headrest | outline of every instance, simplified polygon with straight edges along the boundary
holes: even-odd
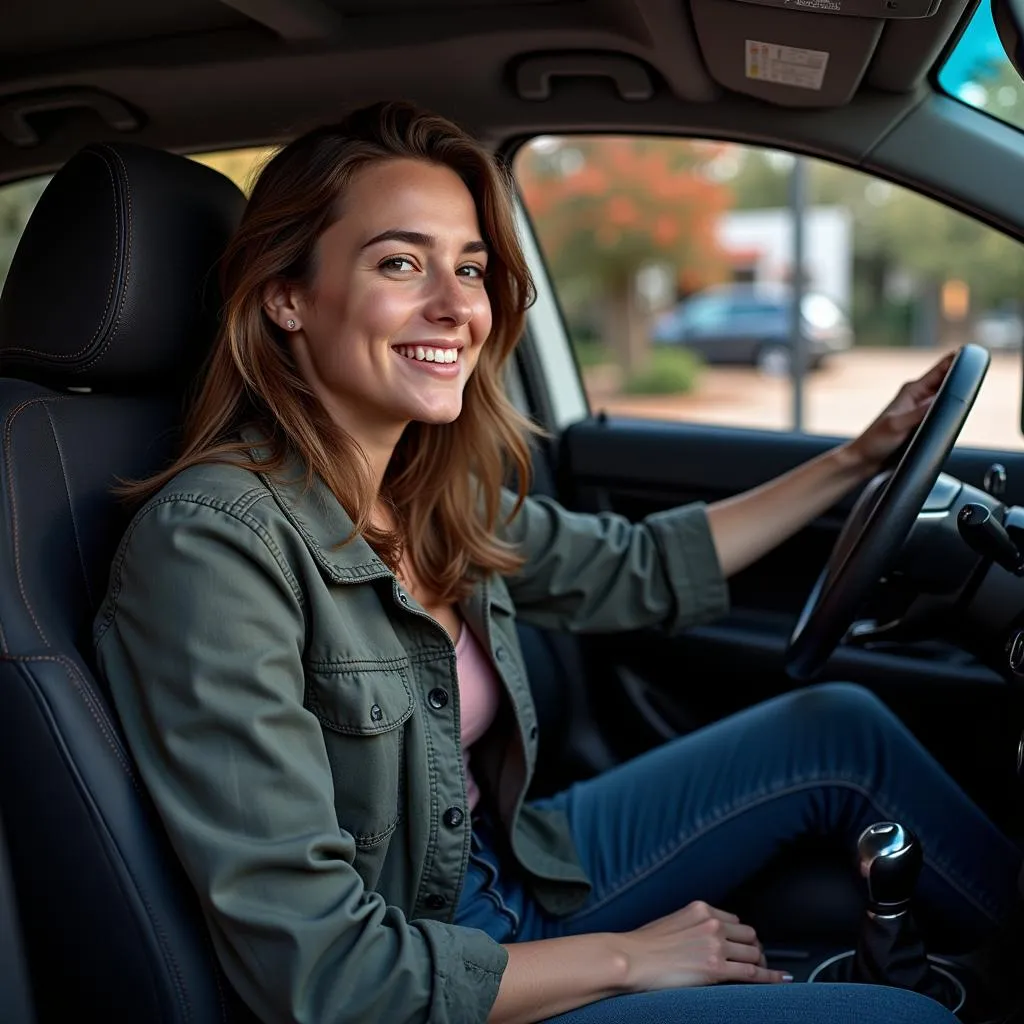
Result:
[[[245,200],[240,190],[221,173],[183,157],[129,143],[88,145],[57,172],[39,200],[17,248],[0,300],[0,374],[31,379],[57,388],[80,387],[106,392],[136,393],[171,390],[181,386],[206,353],[214,333],[219,304],[215,266],[241,216]]]

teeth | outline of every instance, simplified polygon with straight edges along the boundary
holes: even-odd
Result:
[[[458,361],[458,349],[452,348],[432,348],[421,346],[397,346],[396,349],[402,356],[419,361],[424,361],[440,363],[453,363]]]

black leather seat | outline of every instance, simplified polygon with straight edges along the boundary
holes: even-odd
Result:
[[[89,146],[54,176],[27,226],[0,299],[0,693],[0,796],[39,1021],[184,1022],[195,1024],[244,1018],[218,973],[195,897],[165,840],[131,763],[91,663],[91,619],[106,588],[109,562],[129,513],[110,493],[116,476],[143,476],[166,463],[180,418],[182,387],[211,340],[215,304],[210,273],[239,216],[245,199],[232,183],[216,172],[180,157],[121,144]]]

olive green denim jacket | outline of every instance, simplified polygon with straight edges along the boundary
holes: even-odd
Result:
[[[136,515],[118,550],[94,635],[98,657],[139,769],[202,904],[221,962],[239,993],[263,1021],[311,1024],[478,1024],[486,1020],[507,961],[507,952],[483,932],[451,924],[467,868],[471,829],[460,741],[459,696],[453,643],[361,538],[339,547],[352,522],[321,482],[310,491],[229,465],[196,466],[180,474]],[[636,526],[617,516],[574,514],[545,499],[530,499],[503,532],[527,560],[516,576],[482,581],[461,605],[462,616],[492,657],[505,692],[503,714],[474,749],[474,771],[540,904],[555,915],[571,912],[589,892],[564,816],[523,803],[537,754],[537,720],[515,627],[516,617],[542,627],[592,633],[655,626],[671,631],[723,613],[728,598],[703,509],[699,504],[652,516]]]

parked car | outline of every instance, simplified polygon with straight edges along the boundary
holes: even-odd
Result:
[[[652,342],[664,345],[683,345],[697,352],[709,363],[755,365],[769,375],[784,375],[790,372],[792,350],[791,331],[791,293],[788,289],[759,286],[729,285],[701,291],[680,303],[657,320],[652,331]],[[848,319],[836,302],[824,294],[809,291],[802,299],[802,326],[811,368],[817,367],[827,355],[848,349],[853,341],[853,333]]]
[[[1024,341],[1024,321],[1017,313],[1007,310],[993,310],[979,317],[974,324],[972,339],[992,351],[1019,351]]]

